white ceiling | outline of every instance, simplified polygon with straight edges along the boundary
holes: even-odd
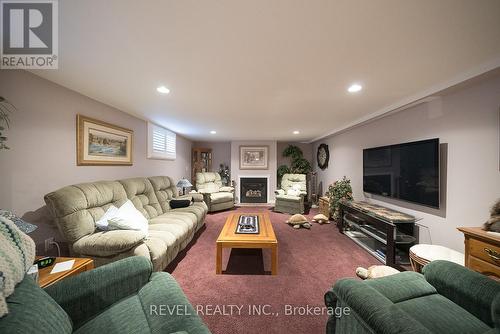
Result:
[[[383,0],[302,1],[294,0],[148,1],[126,0],[59,1],[59,70],[33,71],[38,75],[129,113],[155,122],[194,140],[242,140],[263,139],[308,141],[344,127],[418,97],[435,87],[473,75],[500,64],[500,0],[438,0],[391,1]],[[348,94],[346,88],[353,82],[361,83],[365,88],[359,94]],[[171,90],[170,95],[161,95],[155,90],[160,83]],[[299,130],[301,135],[292,135],[293,130]],[[217,135],[211,135],[209,130],[217,130]]]

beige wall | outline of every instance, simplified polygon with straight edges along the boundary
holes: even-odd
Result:
[[[235,194],[236,202],[239,202],[239,185],[238,178],[241,176],[248,176],[267,177],[269,178],[268,187],[268,203],[274,203],[274,192],[276,189],[276,184],[277,178],[276,174],[277,166],[277,141],[231,141],[231,179],[236,181]],[[268,156],[269,168],[266,170],[240,170],[239,161],[240,146],[269,146],[269,158]]]
[[[146,158],[146,143],[147,127],[144,121],[24,71],[16,70],[9,71],[0,70],[0,94],[10,100],[19,110],[11,115],[12,127],[7,133],[10,151],[0,151],[0,207],[12,210],[17,214],[42,225],[35,233],[34,237],[38,243],[48,235],[55,234],[55,230],[49,226],[43,199],[44,194],[64,186],[81,182],[118,179],[139,176],[168,175],[176,179],[190,175],[190,159],[191,141],[177,135],[177,157],[176,161],[152,160]],[[134,166],[76,166],[76,114],[85,115],[134,130]]]
[[[432,102],[419,105],[315,143],[315,149],[321,143],[328,143],[330,152],[330,161],[328,169],[322,171],[317,168],[319,181],[323,182],[323,190],[329,184],[345,175],[351,179],[355,198],[359,200],[365,198],[362,189],[362,150],[365,148],[438,137],[442,143],[447,144],[447,168],[444,172],[447,179],[445,198],[445,207],[441,210],[432,210],[398,201],[377,197],[374,202],[406,212],[421,218],[420,237],[421,242],[438,244],[450,247],[463,252],[463,236],[455,228],[459,226],[480,226],[488,217],[490,207],[500,195],[499,148],[499,131],[500,77],[497,76],[458,90]]]

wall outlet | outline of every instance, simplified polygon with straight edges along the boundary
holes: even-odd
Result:
[[[54,237],[50,237],[52,238],[45,239],[45,252],[47,252],[54,247]]]

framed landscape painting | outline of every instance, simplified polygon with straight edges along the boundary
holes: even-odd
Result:
[[[240,146],[240,169],[245,171],[245,169],[249,170],[268,169],[268,146]]]
[[[81,115],[77,115],[77,165],[132,165],[132,153],[133,131],[128,129],[117,126]]]

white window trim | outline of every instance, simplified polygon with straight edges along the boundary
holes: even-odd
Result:
[[[149,159],[176,160],[176,134],[173,132],[167,129],[152,123],[148,122],[147,125],[148,129],[147,148],[147,156]],[[154,150],[153,145],[153,134],[157,132],[165,136],[165,150],[161,151]],[[173,146],[173,150],[167,151],[168,147],[167,140],[170,138],[174,142]]]

